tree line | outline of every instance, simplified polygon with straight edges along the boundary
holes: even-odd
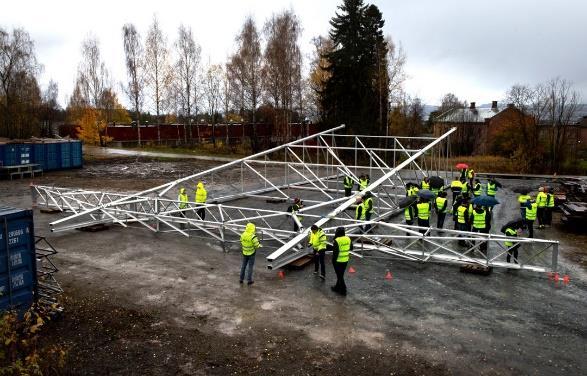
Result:
[[[102,57],[99,39],[91,34],[82,42],[74,89],[68,100],[65,112],[67,121],[79,125],[79,137],[88,143],[103,144],[108,141],[104,135],[106,125],[114,122],[139,124],[147,118],[156,123],[179,122],[185,126],[185,140],[198,139],[197,128],[191,125],[203,120],[214,124],[220,121],[271,122],[278,134],[290,138],[288,124],[309,119],[322,122],[325,127],[345,122],[351,131],[367,133],[380,132],[386,128],[390,98],[399,97],[405,77],[403,70],[405,56],[402,49],[381,31],[385,22],[379,9],[360,0],[344,0],[331,23],[332,29],[329,35],[315,38],[315,55],[308,59],[302,52],[300,42],[302,26],[299,18],[292,9],[274,13],[260,27],[252,17],[247,17],[235,38],[234,49],[224,63],[203,62],[201,48],[191,28],[181,24],[172,39],[162,31],[156,16],[143,35],[132,22],[121,27],[121,38],[127,75],[124,82],[116,82]],[[56,83],[52,82],[43,94],[36,80],[43,67],[37,62],[33,41],[24,29],[15,29],[10,33],[0,28],[2,37],[1,93],[2,135],[10,137],[26,137],[39,134],[39,124],[52,116],[42,114],[43,107],[59,111]],[[120,98],[124,95],[130,108],[123,108]],[[306,64],[310,66],[310,74],[304,74]]]

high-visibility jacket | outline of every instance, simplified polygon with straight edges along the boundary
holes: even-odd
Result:
[[[242,252],[244,256],[249,256],[255,253],[256,249],[260,247],[259,241],[255,233],[255,227],[253,223],[248,223],[245,230],[241,235],[240,241],[241,241]]]
[[[462,183],[461,190],[462,193],[467,193],[469,188],[469,184],[465,182],[466,183]]]
[[[547,207],[551,208],[555,206],[554,194],[548,193],[547,196]]]
[[[462,186],[463,184],[459,181],[461,180],[453,180],[451,183],[450,188],[451,186],[451,190],[455,191],[459,191],[462,190]]]
[[[520,204],[524,204],[525,203],[529,200],[530,200],[531,196],[530,196],[526,194],[520,194],[522,195],[518,196],[518,201]]]
[[[358,220],[365,220],[366,218],[366,210],[364,204],[364,202],[363,202],[359,204],[358,204],[356,208],[355,219]]]
[[[353,179],[349,176],[345,176],[343,183],[344,184],[344,188],[352,188],[354,184],[354,183]]]
[[[447,199],[443,197],[437,197],[435,201],[437,213],[446,213],[447,211]]]
[[[485,229],[486,227],[486,220],[487,212],[484,210],[480,213],[475,210],[474,212],[473,210],[473,228],[480,229]]]
[[[408,191],[408,196],[417,196],[418,191],[419,193],[419,188],[415,186],[412,186]]]
[[[430,184],[424,180],[422,180],[421,183],[421,188],[424,189],[428,189],[429,191],[430,187]]]
[[[198,203],[205,203],[207,199],[207,192],[202,183],[198,183],[197,188],[195,195],[195,202]]]
[[[466,206],[462,206],[462,205],[458,207],[457,211],[457,215],[458,223],[464,224],[467,223],[467,212],[468,210]]]
[[[513,237],[517,237],[517,233],[514,229],[510,228],[506,228],[505,233],[506,236]],[[504,244],[505,246],[509,247],[513,246],[514,243],[510,241],[505,241]]]
[[[534,221],[536,218],[537,214],[537,210],[538,206],[537,206],[536,202],[532,203],[531,203],[530,207],[526,207],[525,212],[525,219],[529,221]]]
[[[489,182],[487,184],[487,195],[492,197],[496,195],[497,190],[497,186],[495,183]]]
[[[347,236],[343,236],[335,239],[333,240],[337,243],[338,249],[338,255],[336,261],[339,262],[348,262],[349,258],[349,254],[351,247],[351,239]]]
[[[419,219],[424,220],[428,220],[430,217],[430,203],[418,203],[417,205],[418,217]]]
[[[373,201],[372,197],[369,197],[365,199],[363,203],[366,213],[364,214],[372,214],[373,212]]]
[[[469,179],[470,180],[474,178],[475,173],[473,169],[467,169],[466,173],[467,177],[467,179]]]
[[[364,178],[360,178],[362,179],[359,179],[359,191],[366,189],[369,184],[369,179]]]
[[[414,209],[412,205],[409,206],[404,209],[404,214],[406,221],[410,221],[414,219]]]
[[[480,183],[476,183],[473,188],[473,192],[474,196],[480,196],[482,193],[482,187]]]
[[[536,197],[536,203],[539,208],[543,208],[547,206],[548,196],[545,192],[539,192]]]
[[[309,242],[313,248],[314,250],[319,251],[327,248],[327,239],[326,235],[322,229],[318,227],[318,229],[315,233],[311,231],[310,232],[310,237]]]
[[[188,196],[185,192],[185,189],[182,193],[181,190],[178,196],[178,201],[180,202],[179,207],[180,209],[184,209],[188,207]]]

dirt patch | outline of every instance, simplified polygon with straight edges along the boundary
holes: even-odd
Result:
[[[64,298],[65,311],[64,316],[46,328],[44,342],[48,344],[64,344],[68,353],[64,373],[91,375],[122,374],[127,375],[198,374],[224,375],[229,374],[249,375],[256,374],[268,375],[359,374],[371,373],[375,374],[430,375],[442,375],[449,374],[445,368],[428,362],[416,355],[407,355],[390,347],[376,352],[362,346],[337,346],[317,344],[305,338],[302,332],[287,331],[269,326],[262,328],[249,328],[249,335],[231,336],[220,334],[208,324],[206,315],[193,314],[190,321],[180,326],[168,323],[162,313],[134,306],[110,292],[76,288],[68,284]]]

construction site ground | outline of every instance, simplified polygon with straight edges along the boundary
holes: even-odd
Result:
[[[55,262],[60,269],[57,276],[64,289],[62,318],[45,328],[44,342],[66,345],[68,354],[65,371],[69,374],[115,374],[150,375],[173,374],[279,374],[288,375],[329,374],[388,374],[582,375],[587,368],[587,246],[587,236],[566,231],[555,212],[553,228],[535,231],[535,236],[560,241],[560,270],[570,276],[570,284],[555,283],[542,273],[496,270],[488,276],[460,273],[457,266],[422,264],[381,259],[351,259],[357,273],[347,275],[349,295],[341,298],[329,290],[335,278],[328,255],[326,283],[312,274],[313,268],[286,270],[284,279],[265,267],[267,251],[261,250],[256,260],[254,286],[238,285],[241,254],[235,246],[225,254],[217,241],[115,227],[99,232],[74,231],[50,233],[48,223],[62,217],[35,211],[35,234],[45,236],[60,252]],[[33,181],[37,184],[119,191],[139,191],[219,164],[213,161],[147,159],[143,157],[102,156],[87,163],[84,169],[49,173]],[[30,180],[0,181],[0,203],[23,208],[31,207]],[[508,180],[499,195],[503,203],[494,212],[498,224],[513,218],[518,207],[511,188],[519,182]],[[391,281],[384,278],[388,270],[393,274]]]

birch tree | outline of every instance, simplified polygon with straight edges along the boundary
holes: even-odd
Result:
[[[176,81],[177,91],[180,102],[180,108],[185,120],[184,125],[184,134],[185,142],[187,142],[186,127],[186,122],[189,126],[189,136],[191,141],[192,137],[191,121],[192,119],[192,110],[196,105],[196,101],[198,73],[201,55],[201,48],[195,41],[192,33],[191,28],[180,25],[178,32],[178,38],[175,44],[177,59],[175,64],[176,72]]]
[[[141,146],[140,119],[140,114],[143,103],[144,95],[144,51],[140,40],[140,36],[133,24],[130,23],[123,26],[123,36],[125,59],[127,71],[128,81],[125,87],[125,91],[132,105],[136,120],[138,140],[138,145]]]
[[[161,112],[167,109],[170,101],[167,97],[172,78],[172,72],[169,61],[169,50],[167,46],[167,40],[160,27],[157,19],[155,16],[146,37],[145,44],[145,77],[150,99],[156,114],[157,122],[157,131],[158,143],[161,142],[160,128],[161,118]]]

